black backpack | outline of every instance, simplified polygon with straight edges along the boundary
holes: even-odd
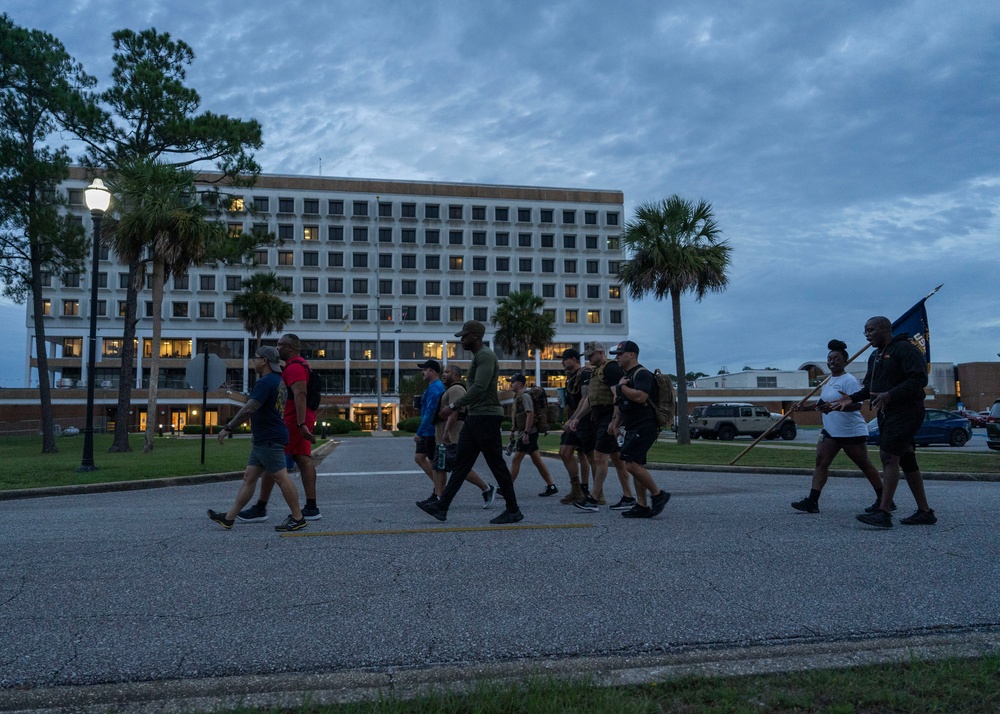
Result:
[[[315,412],[320,406],[322,397],[323,383],[322,379],[319,374],[315,371],[300,357],[296,360],[307,369],[308,375],[306,382],[307,387],[306,396],[306,405],[309,410]]]

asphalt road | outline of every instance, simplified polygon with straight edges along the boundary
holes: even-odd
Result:
[[[807,493],[808,477],[659,471],[657,481],[674,495],[660,518],[630,521],[607,509],[592,515],[537,495],[543,482],[526,463],[517,484],[525,519],[519,527],[502,531],[486,523],[501,507],[484,512],[478,491],[466,485],[444,524],[431,519],[413,505],[429,493],[427,477],[415,472],[409,439],[347,439],[320,466],[320,504],[325,517],[296,536],[280,536],[271,528],[287,512],[278,495],[269,524],[239,524],[230,532],[207,520],[206,508],[226,509],[236,491],[236,482],[147,490],[0,502],[0,692],[50,686],[194,679],[229,676],[520,662],[540,663],[568,657],[637,656],[685,650],[916,636],[928,632],[1000,632],[999,483],[929,481],[927,491],[940,520],[936,527],[867,528],[853,518],[873,497],[861,479],[832,479],[817,515],[797,513],[787,505]],[[906,489],[897,498],[904,516],[914,507]],[[561,466],[548,460],[560,487],[567,481]],[[621,495],[612,476],[608,501]]]

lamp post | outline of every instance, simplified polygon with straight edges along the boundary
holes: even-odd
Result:
[[[379,436],[383,430],[382,415],[382,400],[381,373],[382,369],[381,356],[381,331],[380,327],[381,319],[380,296],[380,257],[376,250],[376,283],[375,288],[376,302],[376,354],[377,372],[376,376],[377,398],[377,409],[376,432]],[[377,241],[380,196],[376,196],[374,223]]]
[[[98,275],[100,252],[101,221],[110,204],[110,194],[101,179],[95,179],[85,191],[85,201],[91,211],[93,226],[92,270],[90,277],[90,316],[88,347],[87,378],[87,401],[86,424],[84,432],[84,448],[81,464],[76,470],[80,472],[95,471],[93,442],[94,432],[93,415],[94,405],[97,320]]]

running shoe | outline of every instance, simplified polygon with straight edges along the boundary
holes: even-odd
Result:
[[[490,524],[512,524],[523,520],[523,514],[518,510],[511,512],[506,510],[496,517],[490,520]]]
[[[322,516],[317,506],[303,506],[301,510],[304,520],[311,521],[322,519]]]
[[[432,502],[417,502],[416,505],[426,513],[440,521],[446,521],[447,511],[448,510],[441,508],[439,501],[436,500]]]
[[[297,521],[290,513],[283,522],[275,527],[275,530],[281,532],[288,532],[300,530],[305,528],[307,524],[307,520],[303,517]]]
[[[937,519],[932,508],[931,510],[925,511],[918,510],[910,516],[901,519],[900,523],[904,525],[932,525],[936,523]]]
[[[234,521],[225,518],[225,514],[216,512],[212,509],[208,509],[208,517],[212,520],[220,524],[224,529],[230,529],[233,527]]]
[[[880,509],[880,501],[878,498],[871,506],[866,508],[865,511],[867,513],[874,513]],[[897,507],[893,500],[890,506],[890,511],[895,511]]]
[[[263,522],[268,520],[268,516],[266,510],[266,506],[258,503],[239,512],[236,520],[243,522]]]
[[[626,518],[652,518],[652,510],[648,507],[637,504],[627,511],[622,512],[622,516]]]
[[[483,509],[489,509],[493,504],[495,500],[496,496],[496,486],[490,485],[487,490],[482,492],[482,496],[484,503]]]
[[[856,516],[857,520],[865,524],[882,528],[891,528],[893,524],[891,515],[887,511],[877,510],[873,513],[863,513]]]
[[[589,495],[582,500],[573,503],[574,506],[579,509],[590,512],[598,512],[600,507],[597,501],[593,497]]]
[[[625,511],[630,509],[637,504],[635,498],[630,498],[623,496],[618,502],[610,507],[610,510],[619,511]]]
[[[553,484],[548,484],[545,490],[537,495],[541,497],[546,497],[554,495],[558,493],[558,488]]]
[[[658,494],[651,496],[650,500],[651,506],[650,508],[651,512],[650,518],[660,514],[669,500],[671,494],[661,490]]]
[[[819,513],[820,511],[817,502],[807,497],[799,501],[791,503],[791,508],[808,513]]]

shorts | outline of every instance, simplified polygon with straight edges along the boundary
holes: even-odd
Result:
[[[624,443],[621,448],[620,459],[626,463],[635,463],[641,465],[646,465],[648,451],[656,441],[659,431],[655,422],[644,422],[626,429]]]
[[[311,456],[312,443],[308,440],[301,436],[300,431],[294,417],[290,421],[286,420],[285,423],[289,433],[289,442],[285,447],[285,453],[293,456],[300,455]],[[307,411],[306,423],[311,433],[315,433],[315,414]]]
[[[834,442],[839,446],[843,447],[844,446],[863,445],[867,443],[867,436],[845,437],[835,437],[829,434],[825,429],[821,429],[820,441],[829,440]]]
[[[436,456],[436,441],[435,436],[427,436],[423,437],[419,436],[415,440],[415,454],[424,454],[433,460]]]
[[[880,450],[895,456],[899,456],[913,451],[915,445],[914,438],[924,419],[925,410],[922,406],[917,409],[898,410],[878,413],[877,419],[880,435]]]
[[[619,447],[616,434],[609,434],[608,429],[614,416],[614,410],[612,406],[606,407],[599,407],[592,411],[592,422],[594,426],[595,434],[595,445],[594,450],[601,453],[610,455],[619,451]]]
[[[527,435],[529,436],[529,440],[526,445],[523,441],[523,436],[516,439],[516,451],[522,453],[531,454],[539,449],[538,444],[538,432]]]
[[[585,454],[589,454],[594,450],[596,441],[596,435],[593,423],[589,415],[579,421],[576,431],[563,431],[560,440],[560,445],[567,445],[577,448]]]
[[[248,461],[248,466],[259,466],[269,473],[274,474],[286,469],[284,445],[276,442],[270,442],[261,444],[253,443]]]

